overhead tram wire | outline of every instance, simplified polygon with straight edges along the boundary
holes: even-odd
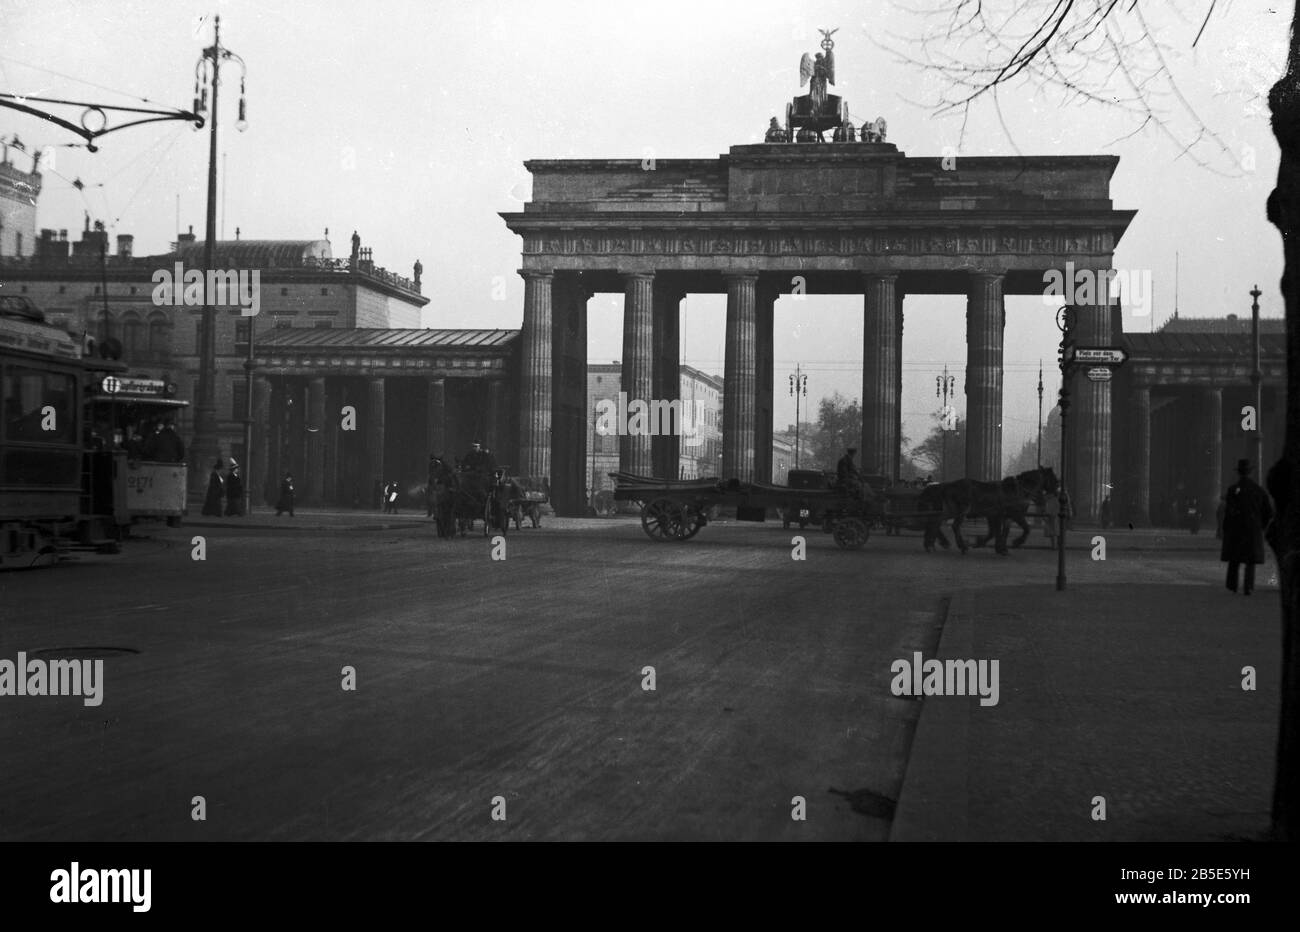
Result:
[[[59,77],[100,90],[115,94],[137,101],[158,106],[157,102],[139,95],[113,88],[40,66],[20,61],[8,56],[0,55],[0,63],[7,61],[12,64],[30,68],[34,70]],[[13,82],[9,80],[6,72],[5,80],[8,86],[13,86]]]

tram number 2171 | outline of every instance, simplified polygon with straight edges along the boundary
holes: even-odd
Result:
[[[145,475],[141,476],[129,476],[127,479],[127,488],[141,491],[152,487],[154,477],[150,475]]]

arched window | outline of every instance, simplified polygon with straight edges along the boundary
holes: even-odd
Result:
[[[123,315],[122,328],[123,358],[129,361],[139,360],[140,355],[146,349],[143,323],[135,312],[128,312]]]
[[[171,353],[171,326],[167,315],[160,312],[152,312],[148,319],[148,353],[156,361],[160,361]]]

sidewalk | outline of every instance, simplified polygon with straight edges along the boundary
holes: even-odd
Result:
[[[1268,828],[1277,733],[1281,643],[1277,588],[1262,587],[1249,598],[1229,594],[1221,584],[1119,583],[1074,585],[1064,594],[1043,586],[998,587],[955,594],[938,650],[938,658],[999,659],[1000,700],[996,706],[980,706],[978,698],[925,697],[890,837],[897,841],[1209,841],[1262,839]],[[1257,691],[1242,690],[1243,666],[1257,669]],[[1106,821],[1091,818],[1097,796],[1105,797]],[[1272,566],[1260,567],[1264,583]]]
[[[287,513],[277,518],[273,507],[254,508],[252,514],[240,517],[218,517],[200,515],[199,506],[183,519],[182,528],[215,528],[316,531],[356,531],[433,529],[433,519],[426,517],[423,509],[401,509],[397,515],[383,514],[381,510],[350,509],[334,507],[299,507],[292,518]],[[560,518],[546,513],[542,518],[541,529],[560,530],[590,527],[609,527],[620,522],[639,521],[634,517],[620,516],[608,519],[588,518]],[[518,533],[528,533],[534,529],[526,518]],[[481,535],[482,529],[479,521],[473,533]],[[508,533],[517,533],[512,522]]]

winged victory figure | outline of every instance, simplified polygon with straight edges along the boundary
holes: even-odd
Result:
[[[827,84],[835,84],[833,42],[831,37],[839,28],[831,30],[819,30],[823,36],[820,46],[825,51],[814,56],[804,52],[800,62],[800,88],[811,82],[810,97],[815,113],[823,110],[827,97]]]

